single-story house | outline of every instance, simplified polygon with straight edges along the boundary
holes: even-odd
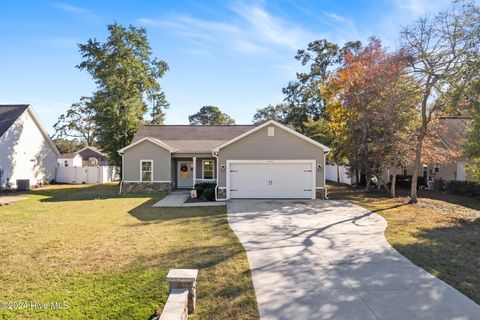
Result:
[[[100,150],[92,146],[87,146],[80,150],[72,153],[62,154],[59,156],[58,161],[59,166],[66,167],[89,167],[104,166],[108,166],[108,159],[107,155]]]
[[[291,198],[308,199],[323,198],[325,194],[325,158],[330,149],[292,129],[273,120],[258,125],[142,125],[131,144],[118,151],[122,157],[122,171],[121,192],[149,192],[170,191],[177,188],[193,188],[196,183],[209,182],[216,184],[216,200],[224,200],[242,198]]]
[[[436,139],[435,152],[447,152],[451,150],[460,150],[462,142],[466,137],[471,118],[464,116],[445,116],[438,118],[437,127],[432,127],[431,130],[435,131],[438,139]],[[455,180],[460,181],[468,180],[465,169],[465,164],[469,161],[465,157],[461,156],[460,157],[451,159],[437,163],[424,162],[418,176],[423,176],[426,181],[431,180],[438,180],[451,181]],[[413,164],[398,167],[397,175],[412,175],[413,171]],[[389,176],[393,174],[392,169],[387,172]]]
[[[17,185],[17,180],[29,180],[30,186],[34,186],[40,183],[47,182],[55,179],[57,164],[57,160],[59,152],[30,105],[0,105],[0,188],[4,188],[8,186],[15,188]]]

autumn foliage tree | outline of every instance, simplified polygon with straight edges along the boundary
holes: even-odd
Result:
[[[366,189],[370,188],[371,177],[375,176],[381,180],[381,175],[388,166],[396,166],[400,163],[406,162],[409,155],[407,151],[411,139],[412,125],[416,118],[415,102],[408,93],[411,86],[412,79],[405,74],[406,57],[403,52],[388,53],[379,40],[372,37],[366,46],[355,52],[346,52],[341,66],[322,89],[325,96],[328,97],[327,110],[330,117],[330,125],[335,132],[337,136],[343,137],[340,142],[340,147],[342,151],[350,160],[351,167],[365,174],[366,182]]]
[[[475,51],[478,55],[478,36],[471,32],[478,24],[479,10],[474,1],[454,1],[450,8],[433,16],[420,19],[414,24],[402,30],[402,39],[403,47],[409,56],[409,70],[411,75],[417,79],[417,91],[421,96],[420,108],[421,122],[417,129],[414,166],[410,196],[410,203],[417,203],[417,179],[422,163],[422,156],[425,140],[428,135],[432,120],[443,112],[449,111],[449,94],[460,82],[464,74],[468,72],[470,58],[475,58]]]

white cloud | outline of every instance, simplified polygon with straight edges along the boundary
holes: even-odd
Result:
[[[426,14],[431,14],[435,13],[452,1],[448,0],[394,0],[394,3],[397,8],[408,11],[408,12],[416,17],[422,16]]]
[[[284,20],[269,13],[263,8],[257,5],[250,6],[238,4],[229,8],[235,15],[231,21],[227,22],[206,20],[182,15],[160,18],[162,19],[141,18],[137,20],[140,24],[166,29],[177,35],[187,38],[197,43],[201,43],[206,47],[213,47],[224,46],[233,51],[248,54],[269,51],[273,50],[272,45],[291,50],[296,50],[305,46],[309,42],[316,38],[314,34],[300,27],[291,24]]]
[[[348,20],[348,18],[341,16],[335,13],[324,12],[324,15],[328,17],[334,19],[332,20],[336,20],[340,22],[344,22]]]
[[[322,22],[335,30],[335,34],[332,35],[333,41],[338,42],[341,44],[349,41],[356,40],[360,39],[360,35],[353,19],[349,17],[340,15],[336,13],[330,12],[323,12],[323,15],[329,19],[322,19]]]
[[[96,18],[96,16],[93,11],[90,10],[85,8],[71,5],[64,3],[57,3],[53,5],[54,7],[65,12],[83,19],[91,19]]]

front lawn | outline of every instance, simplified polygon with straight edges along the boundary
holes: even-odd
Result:
[[[385,218],[388,222],[386,233],[386,238],[391,245],[414,263],[451,285],[478,303],[480,302],[480,201],[470,198],[429,191],[421,191],[419,202],[414,205],[407,204],[407,197],[402,197],[391,199],[377,192],[365,193],[360,189],[355,189],[344,185],[329,183],[329,199],[345,199],[377,213]]]
[[[41,303],[66,302],[69,306],[62,310],[38,310],[34,309],[8,310],[0,307],[0,318],[69,319],[75,318],[92,319],[146,319],[167,300],[168,286],[165,277],[170,268],[200,268],[197,284],[197,314],[191,319],[258,319],[257,306],[246,255],[240,243],[228,225],[225,207],[177,208],[151,208],[153,204],[165,195],[118,195],[118,186],[114,184],[102,185],[53,186],[28,193],[28,199],[0,208],[0,300]]]

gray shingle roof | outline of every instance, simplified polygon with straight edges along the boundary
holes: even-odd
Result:
[[[134,142],[146,137],[154,138],[159,140],[166,144],[178,152],[189,153],[209,153],[217,146],[238,136],[255,127],[255,125],[142,125],[139,129],[132,142]]]
[[[76,152],[79,153],[82,158],[86,160],[92,157],[96,157],[102,161],[108,160],[107,159],[106,155],[96,148],[91,146],[89,146],[85,148],[83,150]]]
[[[29,106],[30,105],[0,105],[0,137],[4,134]]]
[[[434,130],[438,136],[448,149],[458,149],[461,144],[463,139],[465,139],[470,121],[471,121],[471,117],[453,116],[446,117],[440,117],[438,120],[439,124],[439,128],[434,128]]]
[[[75,157],[77,154],[77,152],[72,152],[74,153],[70,153],[62,154],[57,158],[62,159],[71,159],[75,158]]]

